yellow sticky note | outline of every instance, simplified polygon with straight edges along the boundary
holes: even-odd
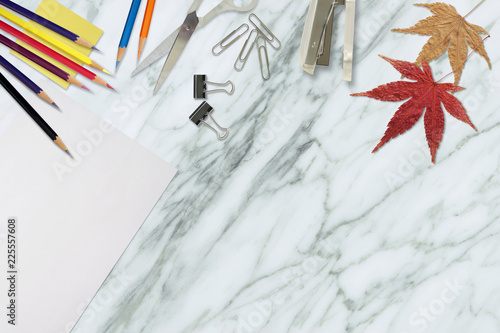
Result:
[[[67,29],[80,36],[92,44],[95,45],[102,35],[103,31],[54,0],[43,0],[35,12],[39,15]],[[91,49],[80,45],[32,21],[29,22],[34,26],[83,54],[89,56]],[[64,88],[68,88],[69,84],[45,69],[13,51],[10,52],[25,62],[58,84]],[[75,77],[76,72],[66,67],[43,53],[28,45],[18,40],[17,43],[28,49],[34,53],[65,71]],[[28,32],[23,31],[28,35],[72,60],[77,63],[83,64],[64,52],[54,47],[50,44]]]

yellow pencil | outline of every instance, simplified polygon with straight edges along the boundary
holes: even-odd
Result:
[[[110,75],[110,73],[90,58],[84,55],[76,50],[53,37],[45,33],[34,26],[1,7],[0,8],[0,15],[15,24],[41,38],[55,47],[72,56],[78,60],[89,66],[104,72]]]

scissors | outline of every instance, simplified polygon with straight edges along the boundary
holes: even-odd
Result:
[[[227,11],[239,11],[243,12],[251,10],[257,5],[259,0],[253,0],[249,5],[242,7],[237,6],[234,2],[236,0],[223,0],[215,7],[203,17],[198,17],[197,12],[203,0],[194,0],[188,12],[188,14],[183,24],[169,36],[141,63],[137,67],[132,74],[132,77],[151,65],[165,55],[168,55],[153,92],[156,93],[168,76],[170,72],[181,55],[191,37],[197,28],[201,28],[216,16]]]

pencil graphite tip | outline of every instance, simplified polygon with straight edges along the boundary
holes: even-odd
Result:
[[[56,139],[54,141],[55,145],[56,144],[63,150],[67,153],[69,154],[68,148],[65,146],[61,139],[57,136],[56,135]],[[71,154],[70,155],[71,157]]]
[[[66,154],[67,153],[73,160],[74,158],[70,152],[68,151],[70,150],[65,150]]]
[[[78,36],[74,41],[78,44],[86,47],[92,49],[94,49],[94,46],[89,42],[82,38],[83,37]]]
[[[118,52],[116,60],[117,60],[116,63],[116,69],[117,69],[120,63],[120,62],[122,59],[126,49],[126,47],[119,47],[118,50]]]
[[[138,56],[138,61],[140,57],[146,41],[146,38],[142,38],[142,36],[139,41]]]
[[[101,85],[112,89],[114,89],[110,87],[112,86],[109,86],[106,82],[96,75],[94,79],[91,81],[93,81]]]
[[[108,84],[106,84],[107,87],[113,90],[115,90],[113,87]]]
[[[98,52],[101,52],[97,47],[93,46],[92,45],[92,49]]]
[[[60,110],[60,107],[54,102],[53,101],[52,105],[59,110]]]
[[[86,90],[90,91],[90,89],[84,85],[82,85],[82,88]]]

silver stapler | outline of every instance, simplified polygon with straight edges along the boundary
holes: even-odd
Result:
[[[311,0],[306,22],[302,38],[300,52],[300,60],[302,68],[308,73],[313,75],[317,65],[325,66],[329,66],[335,5],[346,5],[346,11],[343,63],[343,80],[348,81],[352,81],[352,72],[354,41],[355,13],[355,0]]]

